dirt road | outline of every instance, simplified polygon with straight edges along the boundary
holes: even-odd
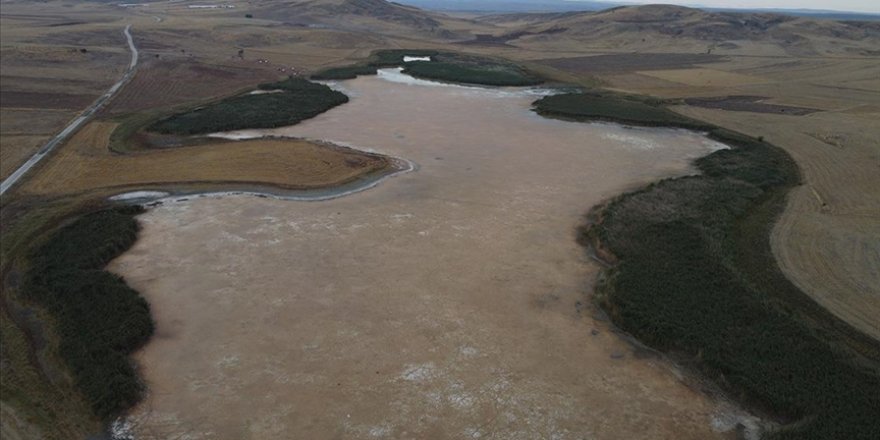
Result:
[[[51,139],[36,153],[0,184],[0,195],[4,194],[11,188],[38,163],[77,130],[87,121],[132,78],[138,63],[138,52],[130,32],[131,24],[123,30],[131,53],[131,59],[128,68],[122,78],[112,86],[90,106],[77,117],[59,133]]]

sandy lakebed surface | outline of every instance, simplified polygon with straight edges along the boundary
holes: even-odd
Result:
[[[378,75],[338,83],[352,98],[351,102],[294,127],[237,132],[233,136],[284,135],[321,139],[413,160],[420,167],[358,194],[321,202],[298,202],[243,196],[197,198],[158,206],[139,217],[144,229],[136,245],[110,265],[149,300],[158,327],[154,339],[135,356],[151,392],[128,418],[137,439],[394,438],[433,439],[692,439],[733,438],[730,407],[686,386],[669,362],[654,357],[636,356],[632,347],[596,318],[588,297],[598,268],[575,241],[575,230],[589,208],[607,198],[660,178],[691,172],[689,161],[722,146],[698,134],[681,130],[628,128],[612,124],[583,124],[541,118],[528,110],[538,91],[433,85],[385,69]]]

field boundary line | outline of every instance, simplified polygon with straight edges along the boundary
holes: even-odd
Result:
[[[133,77],[138,61],[139,54],[130,32],[131,27],[129,23],[123,31],[131,54],[131,59],[126,71],[120,80],[113,85],[102,95],[72,121],[59,133],[53,137],[23,164],[0,183],[0,197],[12,187],[38,163],[80,128],[101,108]]]

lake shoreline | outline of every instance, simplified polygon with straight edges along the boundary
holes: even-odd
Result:
[[[634,129],[616,124],[576,124],[539,117],[529,110],[537,92],[390,81],[380,75],[343,84],[354,96],[350,104],[288,129],[243,131],[235,136],[280,135],[319,139],[413,160],[421,169],[359,196],[306,205],[253,197],[197,198],[157,206],[143,217],[145,236],[132,252],[115,261],[113,268],[149,297],[160,327],[184,339],[158,339],[137,356],[153,393],[150,406],[136,409],[130,416],[146,433],[155,432],[151,411],[174,412],[184,421],[193,417],[236,430],[240,419],[213,420],[217,414],[256,411],[222,395],[207,396],[185,384],[190,369],[214,371],[213,355],[246,363],[228,380],[259,384],[259,392],[274,394],[276,399],[307,405],[325,431],[343,409],[333,392],[321,393],[308,382],[270,386],[248,378],[264,369],[248,360],[269,356],[286,366],[279,373],[298,377],[318,365],[327,372],[313,380],[365,395],[350,402],[352,423],[366,423],[366,418],[383,416],[402,429],[421,429],[421,423],[368,402],[389,401],[426,410],[432,403],[411,386],[445,377],[468,385],[448,398],[451,411],[490,404],[483,398],[497,394],[515,414],[527,410],[513,394],[523,394],[561,412],[559,422],[573,433],[603,428],[596,412],[583,409],[609,403],[624,412],[634,404],[664,415],[651,424],[672,435],[670,420],[687,417],[685,438],[713,438],[732,425],[715,426],[715,418],[730,419],[731,407],[694,391],[661,358],[641,359],[634,348],[581,307],[585,298],[584,275],[596,269],[581,257],[571,235],[578,222],[580,204],[658,178],[692,173],[690,160],[724,147],[698,133],[675,129]],[[259,351],[237,327],[211,330],[225,334],[222,350],[170,365],[164,361],[179,346],[191,346],[187,330],[212,329],[216,323],[266,314],[286,351]],[[244,301],[251,295],[235,295],[206,310],[221,287],[192,289],[186,297],[166,295],[191,285],[215,284],[258,293],[279,310]],[[553,351],[571,358],[536,371],[521,371],[521,355],[538,365],[549,357],[547,344],[529,330],[548,325]],[[610,389],[582,375],[582,366],[639,386],[641,390]],[[509,369],[511,384],[483,393],[478,378],[493,368]],[[551,419],[531,420],[523,413],[508,431],[534,434],[550,428]],[[337,375],[337,366],[381,363],[366,374]],[[237,245],[248,247],[248,261],[222,261]],[[481,411],[448,413],[449,424],[465,423]],[[199,242],[217,249],[203,256],[192,255],[187,244]],[[376,359],[374,345],[409,347]],[[304,347],[320,334],[328,350],[312,351]],[[288,429],[311,438],[319,432],[292,423]],[[335,354],[362,360],[340,365],[325,357]],[[363,334],[365,339],[351,347],[349,334]],[[190,399],[201,400],[205,409],[190,410]],[[440,379],[432,393],[450,393]],[[221,342],[203,340],[200,346],[215,347]],[[176,428],[194,429],[195,419]],[[186,390],[169,401],[168,392]],[[260,414],[275,412],[275,406],[259,410]],[[434,344],[425,344],[422,337],[437,338]],[[282,330],[299,322],[298,331]],[[574,406],[559,399],[584,401]],[[176,265],[178,258],[198,259]],[[322,318],[329,307],[334,319]],[[256,276],[247,286],[238,283]],[[227,384],[220,378],[211,387]]]
[[[867,362],[876,370],[880,364],[880,343],[818,305],[784,276],[770,249],[770,231],[782,214],[789,191],[800,184],[800,170],[785,150],[747,136],[707,124],[699,128],[708,131],[708,137],[729,145],[731,150],[713,153],[693,161],[701,171],[699,175],[667,179],[615,197],[591,208],[577,240],[604,266],[597,279],[595,301],[623,331],[663,353],[675,354],[677,364],[711,381],[764,419],[760,424],[742,427],[748,439],[792,435],[798,438],[821,428],[825,436],[845,435],[849,438],[869,438],[880,433],[870,429],[869,407],[878,407],[878,386],[863,388],[859,384],[877,383],[877,373],[859,372],[858,363]],[[771,370],[742,368],[731,370],[734,365],[749,365],[748,355],[736,354],[703,360],[704,355],[731,341],[721,336],[732,327],[747,332],[749,319],[792,327],[787,332],[755,333],[755,345],[743,344],[742,351],[759,351],[770,345],[791,352],[776,358]],[[783,404],[780,396],[793,392],[789,387],[773,388],[789,381],[801,381],[792,387],[816,387],[809,377],[820,371],[848,371],[821,394],[836,404],[814,404],[814,391]],[[704,289],[750,291],[754,298],[744,294],[724,297],[734,309],[765,301],[780,302],[766,315],[747,313],[734,323],[725,320],[732,310],[706,304],[699,307],[700,301],[722,302]],[[647,126],[663,126],[664,120],[635,120],[604,113],[588,116],[536,109],[538,114],[578,121],[610,121]],[[658,293],[654,286],[676,285],[679,291],[694,288],[692,282],[681,275],[696,271],[719,272],[691,297],[674,296],[673,291]],[[671,322],[701,322],[688,314],[693,310],[702,310],[710,320],[687,333],[677,333]],[[716,245],[712,238],[696,239],[709,243],[680,247],[684,237],[700,236],[700,228],[709,228],[713,234],[731,237]],[[690,212],[693,217],[668,215],[670,224],[648,216],[628,213],[656,209]],[[722,247],[721,255],[703,256],[698,264],[686,263],[692,251],[701,247]],[[728,226],[712,226],[719,209],[735,211]],[[657,234],[674,234],[680,241],[651,247],[651,237]],[[744,200],[726,202],[750,207],[719,207],[708,199],[724,200],[739,191]],[[690,302],[692,309],[681,310],[655,297],[668,293],[667,302]],[[732,261],[714,269],[693,269],[706,264],[706,260]],[[693,335],[706,332],[717,336],[700,344],[692,343]],[[723,277],[728,270],[748,280],[749,284]],[[699,121],[687,120],[666,124],[673,126],[701,125]],[[689,207],[694,199],[707,198],[705,207]],[[657,310],[646,313],[644,303],[652,303]],[[675,270],[661,269],[662,264],[680,265]],[[787,381],[778,371],[805,370],[789,373]],[[635,279],[656,276],[640,285]],[[766,163],[767,156],[776,156],[775,163]],[[666,320],[656,318],[661,313],[670,313]],[[811,418],[818,418],[823,421],[803,424]],[[657,229],[645,236],[646,228]],[[813,353],[804,357],[800,350]],[[783,315],[774,315],[778,307]]]

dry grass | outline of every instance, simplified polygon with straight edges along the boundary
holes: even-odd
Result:
[[[35,134],[46,135],[53,134],[55,126],[63,125],[73,118],[79,112],[71,111],[39,109],[10,108],[4,107],[0,109],[0,132],[9,135],[22,135]]]
[[[217,98],[257,84],[276,80],[280,74],[266,69],[255,69],[242,65],[231,65],[201,63],[188,59],[171,59],[152,60],[148,58],[146,64],[139,67],[135,77],[104,110],[104,114],[112,115],[175,106]]]
[[[33,135],[3,135],[0,139],[0,179],[4,179],[11,174],[35,152],[40,147],[49,139],[49,136]]]
[[[538,61],[546,65],[577,74],[591,74],[615,72],[622,72],[640,70],[676,69],[682,70],[690,68],[696,65],[709,64],[723,60],[721,56],[707,54],[681,53],[667,53],[661,54],[640,53],[636,54],[610,54],[581,57],[553,58]]]
[[[1,108],[0,113],[0,179],[5,178],[10,174],[36,150],[44,144],[58,127],[62,126],[75,116],[75,112],[43,109],[33,109]]]
[[[3,61],[0,71],[3,81],[3,91],[7,93],[16,92],[80,95],[97,95],[101,93],[120,77],[129,59],[124,40],[118,41],[118,46],[98,47],[91,47],[76,45],[61,45],[54,41],[54,37],[50,34],[19,42],[13,41],[0,51]],[[123,26],[115,30],[121,38]]]
[[[149,151],[126,155],[113,154],[108,149],[108,139],[116,124],[107,122],[94,122],[85,127],[43,165],[38,172],[22,186],[21,193],[35,195],[74,193],[110,187],[129,187],[164,184],[188,184],[210,182],[232,184],[269,185],[289,189],[304,189],[326,187],[348,182],[368,173],[381,170],[389,165],[384,158],[316,144],[308,141],[288,139],[266,139],[232,142],[218,141],[202,145],[175,149]]]
[[[5,310],[0,310],[0,332],[3,342],[0,351],[4,360],[0,367],[3,379],[3,399],[0,403],[0,436],[5,440],[83,438],[98,431],[100,427],[97,421],[90,419],[88,408],[78,396],[72,383],[65,377],[57,377],[50,383],[33,364],[32,343],[21,333]],[[14,368],[26,364],[29,368]]]
[[[52,13],[26,2],[4,2],[2,64],[3,87],[2,163],[0,174],[5,177],[80,111],[86,107],[120,75],[129,58],[121,31],[125,24],[133,21],[133,34],[142,54],[138,74],[101,113],[106,116],[185,105],[221,97],[291,73],[331,63],[351,55],[350,42],[364,47],[364,55],[385,43],[381,37],[363,38],[350,33],[267,26],[265,20],[251,20],[238,13],[157,8],[144,9],[95,4],[55,4]],[[204,145],[179,151],[159,151],[130,157],[114,156],[103,150],[106,124],[86,128],[34,173],[34,180],[22,188],[24,193],[78,192],[105,186],[120,186],[164,182],[227,181],[271,184],[291,188],[325,186],[344,181],[388,165],[372,157],[359,156],[357,165],[340,165],[354,154],[301,142],[273,141]],[[245,50],[243,59],[236,56],[240,47]],[[76,142],[87,142],[91,150]]]
[[[662,70],[642,71],[637,73],[644,75],[654,77],[664,80],[683,84],[696,87],[711,87],[718,86],[733,87],[746,85],[766,83],[770,81],[759,77],[732,72],[705,68],[690,68],[686,69]]]
[[[129,58],[122,33],[123,23],[113,24],[109,8],[97,5],[76,4],[63,8],[54,4],[55,13],[47,13],[46,6],[26,2],[4,2],[0,26],[2,41],[0,48],[0,134],[0,178],[5,178],[80,112],[88,106],[119,78]],[[92,36],[91,40],[71,38],[75,32],[85,32]]]

